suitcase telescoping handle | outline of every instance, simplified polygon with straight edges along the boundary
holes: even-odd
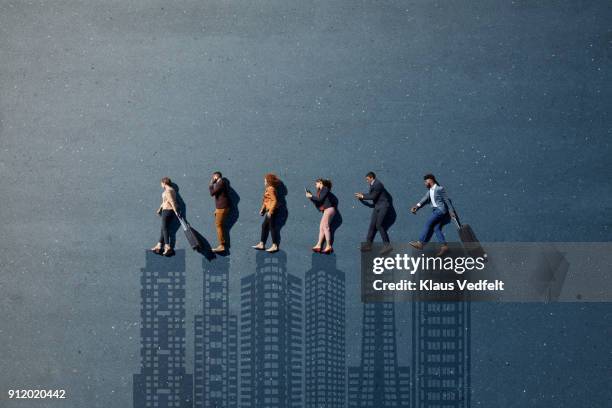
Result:
[[[455,223],[457,227],[457,229],[461,229],[462,225],[462,224],[451,200],[449,198],[449,201],[451,205],[452,210],[455,215],[455,217],[451,217]]]
[[[455,224],[457,227],[457,229],[461,229],[461,219],[460,221],[459,216],[453,207],[453,213],[454,211],[455,215],[454,217],[451,217],[455,223]]]
[[[461,225],[462,226],[460,222],[457,217],[454,217],[453,219],[457,227],[457,229],[461,229]]]
[[[184,219],[177,214],[177,218],[178,218],[181,225],[184,231],[185,229],[185,232],[188,228],[188,227]]]

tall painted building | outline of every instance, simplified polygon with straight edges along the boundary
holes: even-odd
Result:
[[[380,302],[376,303],[363,303],[363,325],[361,355],[361,365],[348,368],[349,390],[348,402],[350,408],[366,407],[375,408],[410,407],[409,369],[398,365],[397,354],[395,317],[395,304],[388,302]]]
[[[359,400],[361,393],[360,389],[361,381],[361,366],[348,366],[347,369],[347,406],[350,408],[356,408],[360,406],[360,402]]]
[[[236,407],[235,401],[237,384],[236,371],[236,362],[237,346],[235,337],[236,325],[236,317],[230,314],[229,305],[229,258],[223,257],[218,257],[211,261],[203,260],[203,314],[195,316],[194,338],[194,408],[225,408]]]
[[[412,404],[414,408],[469,408],[471,386],[470,379],[470,301],[456,302],[422,302],[414,301],[413,306],[413,380]]]
[[[302,406],[302,385],[303,363],[302,335],[303,317],[302,279],[287,273],[286,255],[283,251],[272,254],[259,251],[256,256],[256,272],[241,279],[240,364],[240,407],[245,408],[297,408]]]
[[[162,257],[149,251],[146,252],[146,266],[141,269],[141,369],[139,374],[133,376],[133,397],[134,408],[192,408],[192,377],[185,372],[185,345],[186,341],[185,324],[185,250],[176,250],[176,256],[170,258]]]
[[[238,319],[236,315],[230,313],[228,324],[228,408],[238,408],[239,379],[238,374],[238,359],[239,355],[238,342]]]
[[[305,275],[305,408],[342,408],[346,406],[346,388],[345,287],[345,273],[336,269],[336,257],[317,254],[312,254],[311,268]]]

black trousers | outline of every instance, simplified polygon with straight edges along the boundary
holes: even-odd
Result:
[[[271,233],[272,243],[278,245],[280,241],[280,232],[276,224],[277,213],[275,213],[271,216],[266,212],[261,228],[261,233],[260,242],[266,243],[269,234]]]
[[[384,223],[389,207],[383,207],[381,208],[375,208],[372,212],[371,219],[368,231],[367,238],[367,243],[372,243],[375,237],[377,230],[380,235],[384,243],[388,243],[389,239]]]
[[[171,237],[170,230],[172,223],[176,221],[176,216],[173,210],[162,210],[161,217],[161,231],[159,241],[162,245],[171,245]]]

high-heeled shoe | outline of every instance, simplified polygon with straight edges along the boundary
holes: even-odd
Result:
[[[161,245],[157,245],[153,247],[149,250],[152,252],[159,255],[162,255],[162,249]]]
[[[315,247],[317,246],[313,247],[312,246],[312,251],[315,253],[320,253],[322,251],[321,247]]]
[[[321,251],[322,254],[328,255],[333,253],[334,251],[332,247],[329,247]]]

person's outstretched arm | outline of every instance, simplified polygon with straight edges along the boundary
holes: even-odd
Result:
[[[429,190],[423,197],[416,205],[411,208],[411,212],[414,214],[424,205],[430,201],[430,197]]]
[[[374,185],[373,184],[371,191],[368,193],[363,193],[362,201],[363,200],[370,200],[375,201],[381,194],[383,189],[382,184],[378,183]]]
[[[416,205],[417,208],[420,208],[426,204],[430,202],[430,195],[429,190],[423,197]]]
[[[374,204],[364,200],[359,200],[361,204],[362,203],[365,206],[369,208],[374,208],[375,206]]]
[[[329,190],[327,187],[323,187],[320,191],[318,195],[312,195],[310,198],[311,201],[318,206],[322,205],[324,203],[327,196],[329,192]]]

